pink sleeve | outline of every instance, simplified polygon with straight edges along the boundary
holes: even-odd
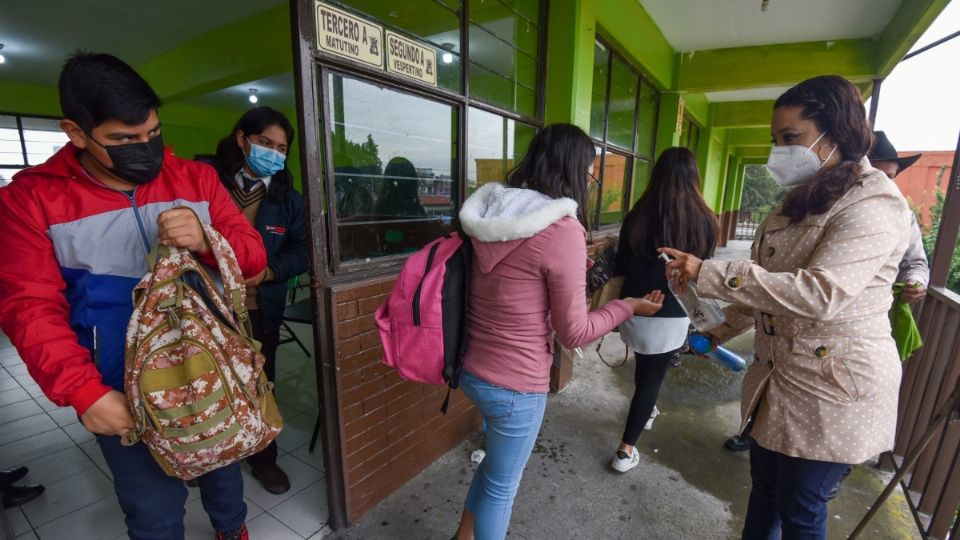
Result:
[[[566,347],[577,347],[590,343],[614,329],[633,315],[631,306],[622,300],[611,301],[596,311],[588,312],[586,297],[586,273],[588,264],[585,233],[576,221],[571,218],[560,223],[549,240],[541,261],[541,266],[547,282],[552,327],[559,341]]]

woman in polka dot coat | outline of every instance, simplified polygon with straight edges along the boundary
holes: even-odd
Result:
[[[826,495],[850,464],[858,464],[893,447],[901,369],[887,314],[892,300],[891,288],[907,245],[911,213],[899,189],[866,159],[872,139],[858,90],[841,77],[827,76],[804,81],[781,96],[775,104],[771,127],[776,146],[767,164],[773,177],[784,186],[796,186],[758,230],[749,261],[705,261],[669,248],[663,250],[676,259],[666,269],[679,287],[694,281],[700,294],[733,303],[726,311],[726,323],[710,332],[719,343],[756,326],[755,359],[743,379],[742,425],[754,417],[751,463],[752,488],[743,538],[766,538],[779,529],[785,538],[825,538]]]

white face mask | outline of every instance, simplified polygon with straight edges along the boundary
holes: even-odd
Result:
[[[766,167],[775,181],[783,187],[792,187],[803,183],[810,179],[821,167],[822,163],[818,156],[812,149],[827,133],[823,133],[808,147],[797,145],[781,146],[772,148]],[[836,150],[836,145],[823,162],[827,162]]]

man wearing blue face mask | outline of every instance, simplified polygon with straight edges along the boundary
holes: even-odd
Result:
[[[283,114],[269,107],[258,107],[245,112],[229,135],[219,142],[214,162],[221,179],[237,205],[262,237],[268,259],[265,273],[247,282],[247,306],[251,319],[254,337],[262,344],[261,350],[266,360],[264,369],[271,383],[276,378],[276,357],[283,314],[286,302],[287,281],[307,271],[308,266],[303,198],[293,188],[293,179],[286,165],[286,157],[294,136],[293,126]],[[254,477],[271,493],[280,494],[289,490],[291,484],[286,474],[277,464],[277,443],[273,442],[264,450],[248,459]]]

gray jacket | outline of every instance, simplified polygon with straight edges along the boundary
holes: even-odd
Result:
[[[909,247],[908,248],[899,264],[899,272],[897,278],[897,282],[917,282],[927,287],[929,279],[929,270],[928,263],[923,244],[921,230],[915,216],[913,216],[911,226]]]

